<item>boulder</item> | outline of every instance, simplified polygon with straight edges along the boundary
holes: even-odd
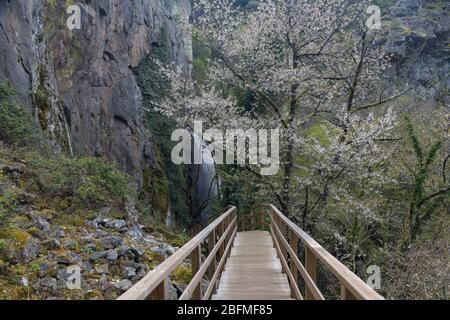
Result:
[[[113,229],[118,231],[125,232],[128,230],[126,221],[124,220],[113,220],[106,223],[105,226],[106,227],[110,229]]]
[[[34,222],[35,225],[39,230],[44,231],[46,232],[50,230],[50,225],[48,221],[42,218],[37,218]]]
[[[123,268],[122,269],[122,276],[126,279],[131,279],[136,276],[136,269],[134,268],[129,267],[125,267]]]
[[[67,272],[67,270],[63,269],[59,269],[61,270],[58,270],[57,274],[57,278],[58,280],[67,281],[72,275],[72,274]]]
[[[33,238],[34,237],[29,237],[26,241],[21,253],[21,255],[23,262],[28,263],[36,259],[39,253],[40,249],[40,244],[38,240]]]
[[[49,239],[51,240],[44,241],[42,244],[46,249],[51,250],[57,250],[61,248],[61,244],[59,240],[57,239]]]
[[[94,267],[95,271],[99,274],[108,274],[109,272],[109,264],[105,263],[106,264],[97,265]]]
[[[71,239],[65,239],[63,243],[63,247],[66,249],[75,250],[77,245],[76,241],[75,241]]]
[[[57,280],[53,278],[47,277],[48,278],[44,278],[39,281],[38,286],[45,291],[47,291],[53,293],[57,292],[58,284],[57,285]]]
[[[120,291],[122,293],[127,291],[128,290],[133,287],[133,283],[128,279],[125,279],[119,282],[114,285],[116,289]]]
[[[131,248],[125,245],[122,245],[120,246],[116,249],[118,253],[118,256],[121,257],[123,256],[129,252],[130,252]]]
[[[87,261],[86,261],[81,264],[81,268],[84,272],[88,273],[92,270],[93,266],[91,262]]]
[[[114,249],[122,245],[123,241],[122,238],[121,238],[117,236],[105,236],[101,241],[101,245],[106,249]]]
[[[90,257],[89,260],[92,261],[96,261],[102,259],[106,257],[108,253],[107,251],[96,251],[98,252],[94,252]]]
[[[118,250],[116,249],[109,251],[106,257],[106,260],[110,261],[108,262],[113,262],[118,260],[119,256]]]

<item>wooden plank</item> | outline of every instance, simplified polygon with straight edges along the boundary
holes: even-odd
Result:
[[[145,277],[129,290],[122,295],[118,300],[145,300],[156,288],[163,281],[188,257],[189,257],[193,250],[203,242],[213,230],[225,220],[225,218],[234,213],[237,208],[232,207],[207,227],[185,245],[174,253],[173,255],[149,273]]]
[[[213,295],[211,299],[256,300],[290,300],[291,291],[287,277],[281,273],[281,263],[277,257],[271,236],[268,232],[258,231],[251,231],[247,232],[238,232],[234,240],[233,246],[230,251],[230,258],[226,259],[225,270],[221,275],[217,294]]]

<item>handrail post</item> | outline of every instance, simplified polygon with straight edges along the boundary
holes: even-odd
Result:
[[[214,229],[210,234],[208,238],[208,251],[210,254],[213,250],[215,246],[216,242],[216,230]],[[209,280],[211,280],[216,270],[217,266],[217,259],[216,261],[217,256],[216,254],[212,260],[212,261],[208,270],[208,274]],[[214,286],[213,293],[215,293],[217,288],[215,284]]]
[[[290,245],[295,255],[298,255],[298,247],[299,239],[297,235],[291,230],[290,231]],[[299,272],[293,260],[295,258],[291,257],[290,262],[290,269],[293,276],[294,281],[295,279],[296,284],[298,284],[298,278]]]
[[[356,299],[352,293],[346,288],[344,284],[341,284],[341,300],[356,300]]]
[[[224,220],[223,222],[219,224],[218,229],[219,233],[218,238],[220,238],[223,234],[225,229],[224,226]],[[218,251],[218,256],[221,258],[223,256],[224,252],[224,246],[221,245]]]
[[[264,229],[264,219],[265,215],[264,212],[264,208],[260,208],[260,212],[259,210],[260,216],[260,230],[263,231]]]
[[[166,279],[159,284],[156,288],[153,293],[153,298],[156,300],[169,300],[169,292],[168,288],[170,284],[169,279],[166,278]]]
[[[191,257],[192,270],[192,274],[193,278],[196,275],[200,268],[201,264],[201,247],[199,244],[192,252]],[[193,293],[192,298],[195,300],[202,300],[202,281],[200,281],[199,285],[195,289]]]
[[[285,238],[283,239],[286,239],[286,235],[287,227],[281,219],[278,219],[278,226],[281,232],[281,236]],[[281,252],[286,262],[287,260],[288,262],[287,257],[287,251],[285,247],[283,246],[281,246]],[[281,243],[281,238],[280,241]]]
[[[307,272],[311,278],[314,283],[316,283],[317,262],[317,259],[313,252],[306,245],[305,247],[305,267]],[[307,285],[306,288],[306,295],[305,293],[306,300],[314,300],[314,297],[312,293],[309,289]]]

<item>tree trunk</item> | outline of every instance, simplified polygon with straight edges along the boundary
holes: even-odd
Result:
[[[290,210],[291,202],[290,195],[293,171],[294,167],[295,135],[297,134],[296,117],[297,95],[299,84],[295,82],[291,86],[291,91],[290,104],[288,124],[288,133],[286,150],[284,160],[284,167],[283,190],[282,194],[283,210],[284,214],[289,218],[291,214]],[[295,71],[298,67],[300,58],[294,48],[293,59],[293,68]]]

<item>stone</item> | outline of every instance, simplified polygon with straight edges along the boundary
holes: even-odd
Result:
[[[117,261],[119,257],[118,251],[119,250],[115,249],[108,252],[106,259],[107,260],[110,262],[112,262]]]
[[[39,253],[40,249],[40,242],[32,237],[29,237],[26,241],[24,247],[22,251],[22,258],[25,263],[28,263],[36,259]]]
[[[21,286],[26,287],[30,286],[29,285],[29,282],[27,278],[23,277],[22,277],[19,282]]]
[[[125,234],[132,239],[140,239],[142,237],[142,233],[136,230],[130,230]]]
[[[106,257],[108,253],[107,251],[96,251],[98,252],[94,252],[90,257],[89,260],[92,261],[96,261],[102,259]]]
[[[122,276],[126,279],[131,279],[136,276],[136,269],[129,267],[124,267],[122,270]]]
[[[119,231],[121,231],[123,232],[127,230],[127,224],[125,220],[114,220],[107,222],[105,225],[105,227]]]
[[[105,237],[109,234],[108,233],[100,229],[96,229],[95,234],[95,236],[99,238],[104,237]]]
[[[71,239],[65,239],[63,243],[63,247],[66,249],[75,250],[77,245],[76,241],[75,241]]]
[[[43,241],[47,239],[47,232],[41,230],[34,226],[27,230],[27,232],[35,238],[39,239],[39,240]]]
[[[58,227],[54,228],[54,229],[51,234],[54,238],[60,239],[66,237],[65,231]]]
[[[122,245],[123,241],[120,237],[116,236],[106,236],[108,237],[104,237],[101,241],[101,245],[106,249],[114,249]]]
[[[135,262],[136,261],[125,261],[121,262],[121,267],[124,268],[131,268],[137,270],[135,269],[140,269],[141,267],[141,265]]]
[[[174,301],[179,299],[177,298],[179,298],[177,289],[172,285],[169,285],[168,288],[168,294],[169,300]]]
[[[57,285],[57,280],[54,278],[46,277],[48,278],[41,279],[39,282],[39,286],[53,293],[57,291],[58,283]]]
[[[37,218],[34,223],[36,227],[40,229],[41,231],[45,231],[45,232],[50,230],[50,225],[48,221],[42,218]]]
[[[133,284],[129,279],[125,279],[115,284],[116,289],[118,289],[121,293],[125,292],[134,286],[133,285]]]
[[[143,256],[144,255],[144,251],[142,249],[136,248],[131,248],[130,250],[134,256],[134,257],[138,259],[139,258]]]
[[[34,195],[29,193],[23,192],[19,192],[16,197],[16,200],[19,204],[24,205],[30,205],[35,203],[37,199],[38,198]]]
[[[128,253],[131,250],[130,247],[129,247],[125,245],[122,245],[117,248],[118,256],[121,257]]]
[[[107,274],[102,274],[99,280],[98,281],[97,285],[102,292],[106,291],[111,286],[106,275]]]
[[[109,272],[109,264],[105,263],[106,264],[97,265],[94,267],[95,271],[99,274],[108,274]]]
[[[39,265],[39,276],[40,278],[44,278],[47,274],[47,273],[50,268],[48,264],[43,262],[40,262]]]
[[[42,245],[49,250],[57,250],[61,248],[61,244],[59,240],[57,239],[50,239],[50,240],[43,242]]]
[[[92,263],[88,261],[84,261],[81,265],[81,269],[87,273],[88,273],[92,270],[93,266]]]
[[[116,290],[113,286],[109,285],[104,291],[104,298],[107,300],[116,300],[118,297]]]
[[[163,248],[159,247],[155,247],[150,250],[153,251],[155,253],[164,257],[167,257],[166,251]]]
[[[162,248],[167,255],[172,255],[175,251],[175,249],[171,246],[167,244],[163,243],[165,244],[162,244]]]
[[[72,275],[72,273],[68,273],[67,270],[63,269],[59,269],[61,270],[58,270],[57,274],[57,278],[58,280],[67,281]]]

